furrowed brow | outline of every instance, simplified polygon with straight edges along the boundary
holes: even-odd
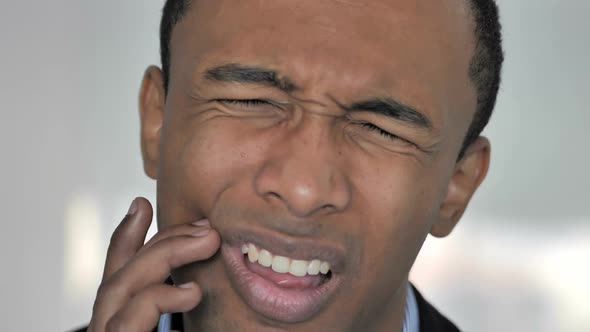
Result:
[[[279,77],[279,75],[276,71],[259,67],[246,66],[232,63],[212,68],[207,70],[205,76],[206,80],[221,82],[231,82],[238,83],[255,84],[273,87],[288,93],[297,90],[297,86],[287,77]]]
[[[347,111],[370,112],[388,117],[422,129],[432,130],[432,122],[428,117],[414,108],[390,98],[374,98],[357,102],[345,108]]]

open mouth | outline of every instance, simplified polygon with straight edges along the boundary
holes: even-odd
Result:
[[[246,266],[250,271],[255,273],[269,281],[273,282],[282,288],[303,290],[316,288],[320,286],[331,278],[331,266],[329,262],[323,261],[318,259],[310,260],[298,260],[283,256],[275,255],[264,249],[258,248],[253,244],[243,244],[241,250],[244,255],[244,261]]]
[[[332,266],[337,263],[319,257],[315,258],[310,254],[307,258],[301,257],[289,257],[271,253],[270,249],[265,249],[261,246],[248,241],[239,240],[233,243],[224,243],[221,249],[223,260],[234,288],[247,305],[260,314],[273,320],[286,323],[296,323],[309,319],[315,315],[326,305],[341,283],[340,275],[332,270]]]

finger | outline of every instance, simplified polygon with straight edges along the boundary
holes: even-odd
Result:
[[[183,235],[198,235],[207,231],[203,228],[210,228],[209,219],[204,219],[191,224],[185,224],[172,226],[161,230],[157,233],[146,243],[141,247],[138,253],[146,250],[151,247],[156,243],[164,239],[176,236]]]
[[[177,287],[166,285],[153,285],[143,290],[131,299],[128,304],[113,316],[106,325],[106,331],[151,331],[157,324],[161,314],[166,313],[185,312],[190,310],[197,306],[201,299],[201,291],[199,287],[193,283]]]
[[[116,288],[125,289],[130,297],[134,295],[139,291],[150,284],[161,283],[169,276],[172,270],[183,265],[197,261],[201,261],[210,258],[219,249],[220,243],[219,235],[213,229],[209,229],[207,234],[200,233],[196,236],[188,235],[182,235],[164,239],[155,244],[150,248],[139,254],[113,276],[112,281]]]
[[[161,284],[169,275],[172,270],[178,267],[189,263],[206,259],[210,257],[219,249],[220,243],[219,236],[213,229],[206,235],[197,236],[183,235],[165,239],[155,244],[149,249],[137,255],[126,265],[100,286],[95,305],[95,316],[103,322],[111,317],[125,305],[134,296],[144,288],[156,284]]]
[[[151,205],[147,199],[138,197],[132,203],[128,213],[123,220],[115,230],[111,238],[107,254],[103,276],[103,281],[107,279],[128,262],[137,252],[141,248],[143,244],[152,219],[153,213]]]

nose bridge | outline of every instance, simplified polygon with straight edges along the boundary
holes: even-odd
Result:
[[[316,115],[302,118],[296,125],[285,129],[285,134],[272,145],[271,154],[255,180],[258,194],[263,195],[266,199],[277,200],[288,208],[293,215],[300,217],[307,217],[315,213],[342,210],[348,205],[350,198],[350,186],[340,165],[338,148],[333,129],[333,118]]]
[[[307,158],[312,159],[307,162],[315,160],[321,163],[323,159],[330,159],[334,153],[336,146],[333,136],[332,125],[333,119],[328,116],[311,114],[313,115],[303,116],[301,120],[288,134],[285,141],[290,150],[294,153],[298,153]]]

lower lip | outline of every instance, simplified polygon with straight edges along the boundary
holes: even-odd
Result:
[[[285,323],[295,323],[308,320],[320,311],[337,289],[340,284],[340,278],[332,273],[332,277],[316,287],[300,289],[292,288],[283,288],[253,272],[246,266],[244,256],[239,248],[223,244],[221,251],[224,262],[229,272],[230,279],[235,286],[238,293],[253,310],[268,318]]]

